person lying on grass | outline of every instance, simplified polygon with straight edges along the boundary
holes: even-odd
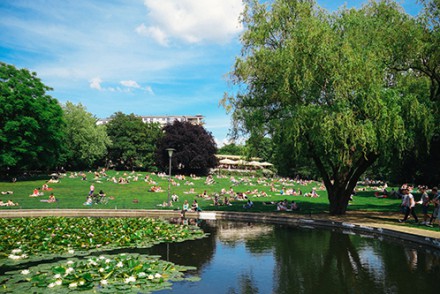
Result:
[[[53,203],[57,201],[57,200],[52,192],[49,197],[49,199],[45,200],[47,199],[39,200],[42,202]]]

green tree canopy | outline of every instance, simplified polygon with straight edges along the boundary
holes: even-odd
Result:
[[[215,156],[217,149],[214,139],[211,133],[207,131],[200,125],[195,125],[189,122],[182,122],[175,120],[173,124],[166,125],[163,129],[165,133],[164,137],[160,139],[157,145],[156,160],[158,167],[164,170],[168,170],[169,160],[167,148],[171,148],[175,149],[172,159],[172,171],[176,173],[186,174],[207,175],[210,169],[217,166],[217,159]]]
[[[243,48],[241,57],[237,57],[231,79],[239,88],[234,95],[226,95],[223,102],[227,110],[233,110],[233,118],[238,126],[235,130],[260,135],[270,134],[280,144],[290,144],[292,157],[306,156],[315,163],[327,189],[331,214],[344,214],[351,194],[360,176],[380,157],[395,157],[418,144],[427,145],[432,135],[434,120],[429,92],[429,80],[410,69],[396,68],[396,62],[402,65],[418,53],[421,26],[392,1],[370,2],[359,9],[343,8],[332,14],[316,6],[314,1],[280,0],[262,4],[255,0],[247,0],[242,22],[247,28],[242,37]]]
[[[66,134],[65,141],[67,148],[64,157],[65,162],[70,168],[81,168],[90,167],[99,160],[102,160],[107,153],[107,148],[111,143],[107,133],[105,125],[96,125],[97,120],[91,113],[87,112],[86,108],[81,104],[76,105],[68,101],[63,107],[64,113],[64,119],[66,123]]]
[[[62,110],[57,100],[45,93],[52,89],[43,84],[36,74],[30,72],[26,69],[18,69],[11,65],[0,63],[0,166],[1,172],[16,172],[37,169],[48,170],[56,166],[63,148],[64,130],[64,122],[62,116]]]
[[[141,118],[133,114],[128,115],[118,112],[111,116],[111,120],[107,125],[107,133],[111,140],[112,144],[109,148],[109,158],[117,167],[129,169],[154,169],[154,156],[156,149],[157,140],[163,135],[160,125],[156,123],[144,123]]]
[[[236,143],[229,143],[231,144],[226,144],[220,148],[218,150],[218,154],[231,155],[237,155],[244,156],[245,150],[244,151],[244,146],[235,144]]]

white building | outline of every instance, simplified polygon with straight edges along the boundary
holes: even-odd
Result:
[[[175,120],[182,122],[189,122],[195,125],[204,125],[204,116],[200,115],[190,116],[166,115],[164,116],[139,116],[145,124],[146,123],[158,123],[162,126],[164,126],[168,124],[172,124]],[[107,118],[103,119],[98,119],[97,124],[98,125],[107,124],[110,120],[111,122],[111,118]]]

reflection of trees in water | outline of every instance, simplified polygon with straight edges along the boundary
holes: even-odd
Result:
[[[439,252],[432,252],[411,246],[411,243],[404,247],[398,244],[385,242],[378,242],[378,249],[383,257],[384,265],[384,269],[383,284],[385,289],[391,289],[396,293],[431,293],[435,292],[432,286],[432,281],[438,281],[440,274],[440,256]]]
[[[429,289],[429,280],[438,279],[439,270],[438,265],[438,257],[423,252],[419,250],[397,245],[393,246],[374,239],[367,239],[356,236],[327,231],[305,231],[292,228],[284,230],[275,230],[276,242],[275,257],[277,261],[276,271],[274,275],[275,293],[366,293],[386,292],[391,293],[411,293],[420,292],[431,293],[433,289]],[[425,275],[427,266],[431,267],[432,271]],[[402,266],[402,260],[404,260],[408,266]],[[415,271],[420,271],[417,275],[411,274]],[[413,280],[415,276],[419,277],[417,281]],[[437,262],[436,268],[432,266]]]
[[[272,250],[274,241],[273,230],[274,226],[270,225],[250,223],[238,222],[221,222],[217,227],[218,230],[217,235],[219,240],[225,245],[229,247],[235,247],[238,243],[244,242],[246,249],[255,254],[262,253]]]
[[[239,279],[239,282],[241,289],[240,293],[245,294],[250,294],[257,293],[259,292],[257,287],[255,285],[254,277],[251,275],[243,274],[245,275],[241,275]]]
[[[168,256],[169,260],[170,261],[178,265],[193,266],[197,267],[197,271],[200,272],[202,267],[210,262],[215,251],[216,245],[216,238],[217,230],[204,222],[199,223],[199,225],[204,231],[204,232],[209,234],[208,237],[200,239],[181,242],[182,243],[159,244],[150,249],[148,253],[155,255],[159,255],[166,260]]]

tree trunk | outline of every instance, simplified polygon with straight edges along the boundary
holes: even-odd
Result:
[[[353,189],[346,189],[340,186],[341,187],[337,187],[333,186],[333,189],[327,189],[328,193],[329,205],[330,214],[333,215],[342,215],[346,213],[347,208]],[[349,187],[352,185],[345,185]]]

